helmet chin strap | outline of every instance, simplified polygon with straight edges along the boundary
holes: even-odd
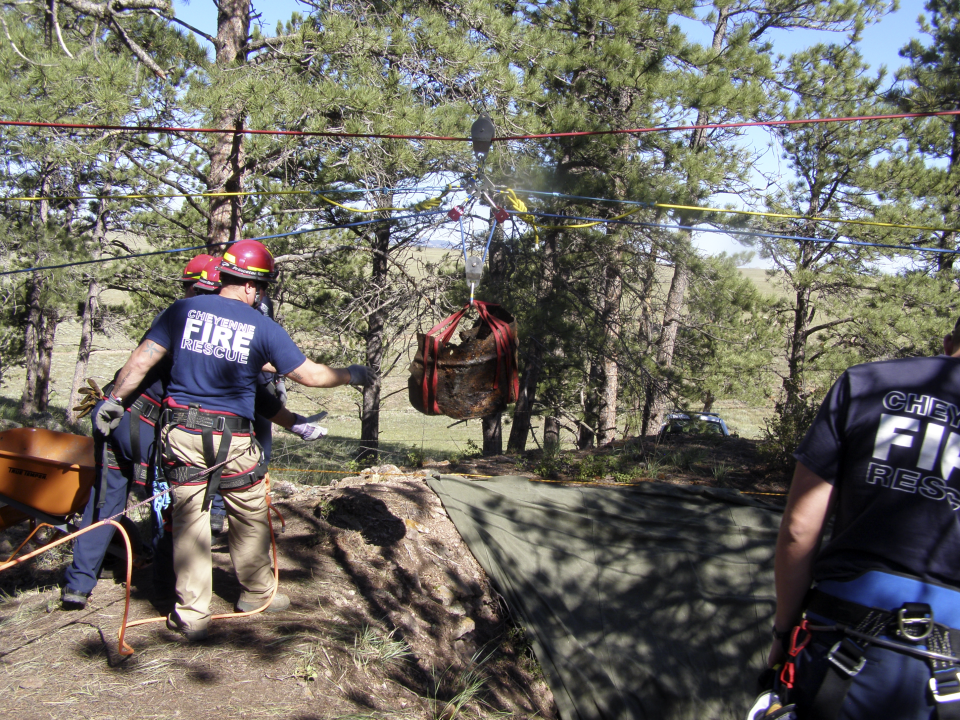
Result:
[[[253,307],[258,307],[260,304],[263,297],[263,289],[259,284],[255,284],[255,295],[254,300]]]

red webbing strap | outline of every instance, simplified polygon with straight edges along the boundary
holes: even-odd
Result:
[[[422,350],[424,370],[422,389],[424,410],[436,414],[442,414],[436,399],[437,383],[438,385],[437,366],[440,349],[448,343],[460,321],[471,307],[467,304],[464,308],[443,320],[431,329],[424,337]],[[437,333],[441,333],[439,337],[435,337]]]
[[[517,399],[519,391],[518,374],[516,370],[512,348],[516,342],[516,338],[510,324],[492,315],[489,311],[488,307],[496,307],[496,304],[480,301],[475,301],[481,320],[489,326],[494,336],[498,362],[498,370],[494,385],[495,389],[499,387],[499,380],[501,373],[510,380],[511,384],[509,401],[513,401]]]

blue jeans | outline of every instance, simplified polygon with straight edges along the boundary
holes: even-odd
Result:
[[[84,528],[97,521],[117,514],[125,508],[129,486],[133,478],[130,443],[130,413],[125,412],[117,428],[107,438],[94,427],[93,433],[95,452],[96,472],[94,485],[79,526]],[[98,575],[108,547],[115,531],[112,526],[103,526],[80,536],[73,542],[73,561],[65,572],[64,585],[69,591],[88,595],[96,585]],[[103,450],[106,445],[113,452],[120,467],[103,467]],[[100,509],[96,507],[100,497],[101,479],[106,474],[105,503]],[[103,401],[94,407],[92,415],[96,415]]]
[[[928,686],[931,676],[930,665],[923,659],[873,645],[868,645],[865,652],[866,663],[860,673],[855,675],[841,707],[839,720],[877,720],[883,718],[902,720],[934,720],[936,716],[932,700],[929,696]],[[829,650],[844,636],[838,632],[816,632],[810,644],[797,656],[795,686],[789,700],[796,703],[798,719],[809,718],[811,705],[830,666],[827,656]]]

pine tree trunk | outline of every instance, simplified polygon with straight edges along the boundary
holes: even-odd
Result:
[[[600,365],[596,359],[591,359],[588,373],[587,386],[583,392],[581,401],[583,414],[583,420],[578,427],[578,434],[577,445],[579,449],[586,449],[594,446],[596,435],[594,428],[596,427],[599,407],[598,390],[600,383]]]
[[[524,452],[528,434],[530,430],[532,417],[532,410],[542,368],[543,356],[543,345],[535,338],[530,338],[530,349],[526,357],[524,369],[519,382],[519,394],[515,407],[513,421],[507,447],[509,453],[520,453]]]
[[[502,434],[501,413],[496,413],[482,418],[483,440],[483,448],[482,453],[485,457],[501,455],[503,453],[502,438]]]
[[[361,424],[361,444],[360,459],[368,461],[378,460],[379,436],[380,384],[376,383],[364,388]],[[382,366],[384,347],[384,333],[387,312],[383,305],[383,296],[381,292],[375,292],[373,299],[375,308],[368,318],[368,327],[366,335],[366,364],[379,373]],[[374,289],[385,290],[388,280],[388,255],[391,231],[390,223],[380,224],[371,239],[372,265],[369,287]]]
[[[88,289],[84,304],[81,326],[81,333],[78,350],[77,361],[71,387],[70,398],[68,402],[67,418],[69,423],[76,424],[79,420],[77,412],[73,410],[74,405],[80,402],[79,388],[84,385],[93,341],[94,320],[98,307],[99,283],[95,278],[91,278],[88,284]]]
[[[599,445],[606,444],[616,439],[617,413],[617,401],[619,388],[618,377],[617,349],[619,344],[620,329],[620,304],[622,292],[621,276],[617,264],[607,264],[602,318],[604,333],[604,352],[601,364],[602,383],[599,394],[598,420],[597,424]]]
[[[560,425],[556,416],[545,416],[544,423],[544,453],[550,455],[557,453],[560,448]]]
[[[514,419],[508,442],[508,453],[523,453],[532,423],[533,410],[540,378],[542,373],[545,348],[542,339],[536,335],[531,335],[527,340],[527,349],[523,373],[520,378],[518,399],[514,411]],[[543,239],[541,259],[542,279],[538,286],[536,299],[537,303],[542,303],[550,294],[556,274],[557,242],[558,231],[550,231]]]
[[[42,327],[38,349],[38,361],[35,396],[37,411],[46,412],[49,406],[49,394],[50,376],[56,331],[60,321],[59,313],[55,309],[50,308],[43,310],[42,321]]]
[[[41,340],[43,320],[41,301],[45,279],[42,273],[35,272],[27,282],[26,289],[26,312],[24,332],[24,343],[26,376],[19,409],[21,414],[25,416],[31,416],[38,411],[36,392],[38,384],[39,364],[39,357],[38,353]]]
[[[218,29],[216,41],[216,64],[220,69],[246,64],[246,45],[249,32],[250,0],[219,0]],[[209,193],[226,192],[242,192],[244,172],[243,134],[233,134],[217,134],[213,147],[208,153],[210,161],[207,177],[207,189]],[[215,254],[224,243],[241,240],[243,228],[241,196],[233,196],[210,198],[207,238],[208,248]],[[214,119],[215,126],[243,130],[244,114],[241,108],[230,107]]]
[[[678,258],[675,264],[675,269],[668,294],[656,360],[658,367],[664,371],[669,370],[672,366],[674,351],[681,313],[689,278],[689,272],[684,260]],[[648,435],[657,433],[667,413],[668,399],[667,385],[665,381],[649,382],[644,413],[644,425]]]

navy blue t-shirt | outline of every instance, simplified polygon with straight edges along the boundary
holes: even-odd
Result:
[[[894,360],[860,365],[848,369],[832,387],[794,457],[837,489],[838,499],[832,534],[814,563],[814,580],[849,580],[868,570],[891,571],[960,588],[960,359],[943,356]]]
[[[256,379],[264,364],[271,362],[281,374],[286,374],[300,366],[307,359],[282,327],[241,301],[214,295],[204,295],[177,301],[167,309],[148,332],[146,338],[166,348],[174,359],[166,395],[181,405],[197,404],[206,409],[233,413],[253,420]]]

